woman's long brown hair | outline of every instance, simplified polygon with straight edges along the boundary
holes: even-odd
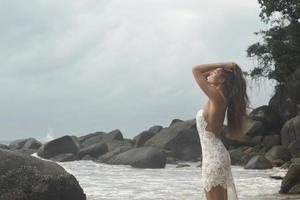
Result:
[[[223,84],[223,93],[227,101],[227,125],[230,136],[234,138],[238,138],[242,135],[242,131],[245,121],[248,117],[247,108],[249,108],[249,99],[247,93],[247,87],[245,78],[243,76],[241,68],[237,64],[232,71],[227,70],[223,68],[221,72],[221,75],[225,80]]]

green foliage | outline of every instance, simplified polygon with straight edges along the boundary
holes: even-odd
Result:
[[[250,76],[254,79],[264,77],[276,80],[280,84],[284,83],[287,77],[297,69],[300,68],[300,0],[258,0],[259,3],[262,9],[260,15],[262,21],[272,26],[267,30],[262,30],[255,33],[256,35],[261,34],[264,41],[255,43],[248,47],[247,52],[247,57],[256,57],[259,65],[249,72]]]

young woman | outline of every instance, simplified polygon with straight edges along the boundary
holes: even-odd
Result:
[[[203,64],[194,66],[192,70],[196,82],[209,99],[205,105],[196,113],[196,122],[202,150],[202,177],[204,193],[207,200],[237,200],[238,198],[231,170],[231,160],[228,152],[221,140],[221,131],[223,127],[223,123],[225,118],[225,113],[227,110],[227,125],[230,137],[237,138],[241,135],[242,131],[243,123],[247,117],[247,109],[249,101],[246,91],[246,82],[243,76],[241,68],[235,62],[227,62],[225,63]]]

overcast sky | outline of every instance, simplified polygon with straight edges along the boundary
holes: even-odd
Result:
[[[206,0],[127,0],[34,0],[30,1],[0,0],[0,89],[1,93],[0,106],[0,140],[9,140],[21,138],[34,137],[42,141],[68,134],[78,136],[97,131],[108,132],[118,128],[126,138],[131,138],[154,125],[168,126],[174,118],[186,120],[195,118],[196,113],[208,99],[194,80],[191,69],[195,64],[215,62],[235,61],[246,71],[254,67],[256,62],[246,57],[246,47],[261,39],[253,33],[265,27],[259,17],[260,8],[257,1],[223,0],[210,1]],[[273,92],[274,83],[267,80],[257,86],[248,79],[248,91],[252,108],[267,104]],[[267,89],[261,96],[256,94],[263,89]]]

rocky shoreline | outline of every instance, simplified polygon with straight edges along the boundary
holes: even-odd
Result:
[[[29,155],[36,153],[39,157],[58,162],[64,162],[78,160],[91,160],[95,162],[117,165],[124,164],[139,168],[164,168],[166,163],[173,164],[178,164],[177,161],[192,161],[196,162],[201,161],[201,147],[195,119],[185,120],[174,119],[168,127],[164,127],[156,125],[138,134],[132,139],[124,138],[122,133],[118,128],[107,133],[101,131],[87,134],[79,137],[72,135],[66,135],[43,144],[35,139],[30,138],[13,141],[8,145],[0,145],[1,159],[3,155],[8,157],[12,156],[20,166],[32,159]],[[300,94],[295,92],[300,90],[300,70],[298,70],[290,76],[285,85],[280,88],[270,100],[268,105],[264,105],[254,109],[249,114],[249,120],[243,132],[243,136],[239,139],[233,139],[228,136],[227,126],[224,125],[222,132],[222,141],[230,153],[232,164],[242,166],[246,169],[268,169],[274,167],[279,167],[289,169],[284,177],[273,177],[276,178],[283,178],[279,192],[285,194],[300,194]],[[3,168],[0,172],[0,189],[4,183],[4,179],[10,172],[4,161],[0,166]],[[8,190],[0,193],[0,199],[12,192]],[[85,198],[78,189],[80,200]],[[22,162],[17,161],[19,157],[22,158]],[[35,189],[31,188],[27,190],[31,192]],[[66,176],[65,172],[60,172]],[[29,170],[30,174],[33,170]]]

